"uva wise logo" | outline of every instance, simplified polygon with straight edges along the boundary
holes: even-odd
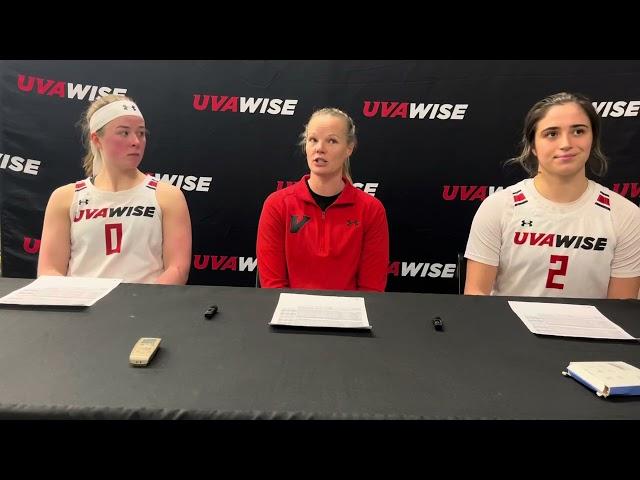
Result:
[[[37,175],[41,164],[40,160],[30,159],[26,159],[20,156],[4,153],[0,153],[0,169],[6,169],[17,172],[32,175]]]
[[[358,182],[354,182],[353,186],[374,197],[380,184],[379,182],[370,182],[364,183]],[[289,180],[278,180],[276,183],[276,190],[280,190],[295,184],[298,180],[293,181]]]
[[[219,255],[198,254],[193,256],[193,267],[198,270],[210,269],[216,271],[222,271],[226,270],[237,271],[246,271],[253,272],[257,265],[257,258],[251,257],[244,257]]]
[[[51,79],[47,79],[29,75],[19,74],[17,81],[17,86],[20,91],[27,92],[34,92],[39,95],[56,96],[63,98],[82,100],[86,99],[92,102],[97,97],[104,96],[112,93],[118,95],[126,95],[127,89],[123,88],[115,88],[104,86],[76,84],[71,82],[59,81]]]
[[[623,183],[614,183],[612,189],[614,191],[624,197],[632,199],[638,198],[640,195],[640,183],[636,182],[627,182]]]
[[[462,120],[469,105],[465,104],[414,103],[393,101],[375,101],[365,100],[363,107],[363,113],[365,117],[399,118],[442,120]]]
[[[175,186],[185,191],[208,192],[210,188],[213,177],[207,176],[196,176],[180,174],[149,173],[153,176],[161,181]]]
[[[592,102],[593,105],[597,113],[604,117],[633,117],[637,116],[640,109],[640,101],[604,101],[602,102]]]
[[[448,278],[453,278],[457,267],[457,265],[453,263],[425,262],[418,262],[392,261],[389,265],[387,271],[388,275],[407,277],[415,277]]]
[[[296,106],[298,102],[298,99],[261,98],[218,95],[208,95],[194,94],[193,104],[193,108],[197,110],[202,111],[209,109],[215,112],[233,112],[238,113],[282,115],[294,115]]]
[[[469,186],[465,185],[444,185],[443,188],[442,198],[447,201],[453,201],[455,200],[470,201],[478,200],[483,201],[488,196],[498,191],[503,190],[504,187],[500,186],[472,185]]]

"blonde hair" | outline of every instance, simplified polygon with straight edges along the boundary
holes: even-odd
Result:
[[[347,144],[353,145],[354,151],[357,145],[357,141],[355,125],[352,118],[346,113],[338,108],[326,107],[313,112],[308,121],[305,125],[304,130],[300,135],[299,145],[305,154],[308,132],[308,126],[312,119],[320,115],[329,115],[343,119],[345,123],[347,135]],[[342,169],[342,175],[347,178],[350,183],[353,183],[350,167],[350,157],[347,157]]]
[[[83,145],[85,148],[85,154],[82,161],[82,165],[86,175],[91,176],[93,172],[94,155],[91,149],[91,134],[89,124],[89,120],[94,113],[101,108],[113,102],[124,100],[134,101],[129,97],[120,95],[110,94],[98,98],[93,101],[84,112],[79,122],[82,132],[82,137]],[[95,132],[100,137],[104,135],[104,126]]]

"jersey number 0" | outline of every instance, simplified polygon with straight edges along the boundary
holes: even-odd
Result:
[[[114,224],[105,224],[105,235],[106,255],[110,255],[116,253],[121,253],[122,239],[122,223],[116,223]]]

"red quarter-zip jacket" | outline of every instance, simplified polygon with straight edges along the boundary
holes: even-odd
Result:
[[[309,175],[305,175],[299,182],[269,195],[264,203],[258,226],[257,257],[261,286],[265,288],[297,288],[304,289],[385,291],[389,258],[389,235],[385,209],[380,201],[354,187],[344,178],[345,186],[339,197],[323,212],[313,199],[306,185]]]

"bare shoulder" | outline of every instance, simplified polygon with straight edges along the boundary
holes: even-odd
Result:
[[[49,204],[56,206],[70,206],[75,192],[75,184],[71,183],[57,188],[53,191],[50,197]]]
[[[185,198],[183,192],[179,188],[175,186],[165,182],[159,181],[157,185],[156,193],[159,204],[163,208],[170,206],[176,202],[184,202]]]

